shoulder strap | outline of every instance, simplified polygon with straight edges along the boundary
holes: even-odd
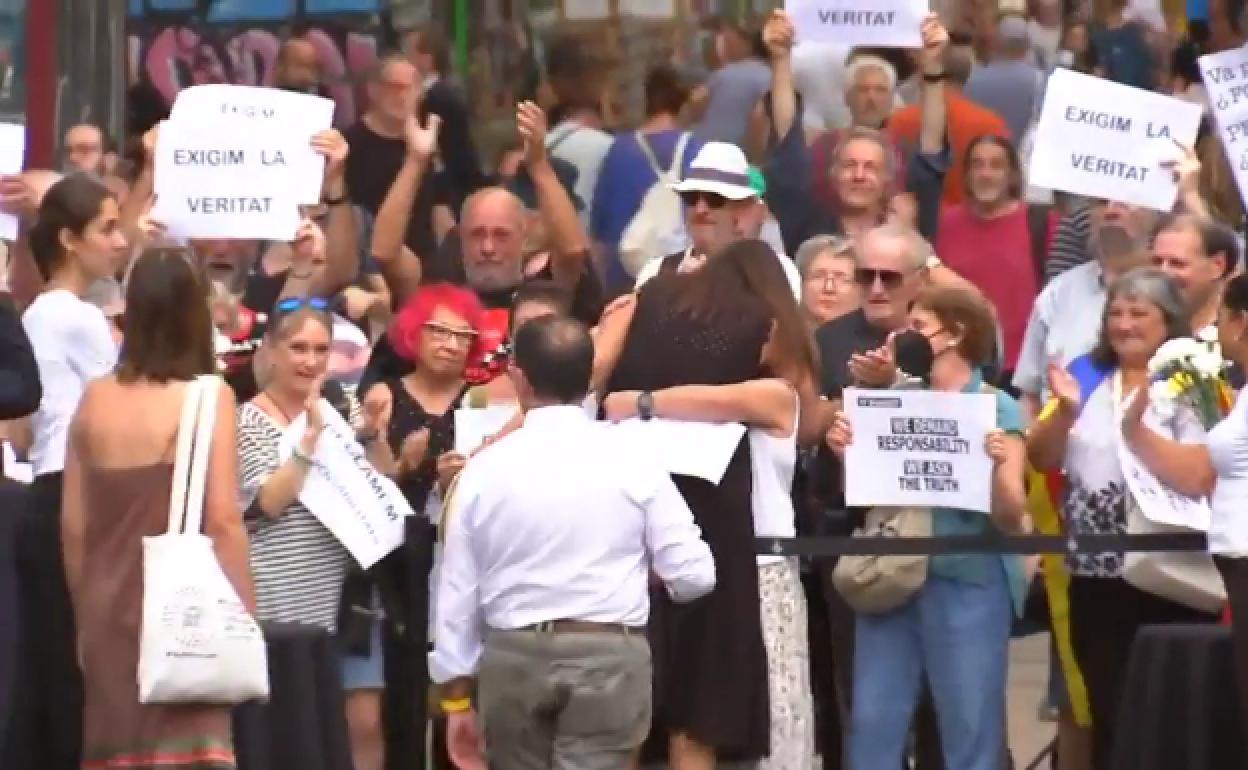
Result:
[[[642,152],[646,159],[648,164],[657,177],[662,181],[664,177],[663,171],[653,151],[645,137],[641,131],[635,131],[634,135]]]
[[[689,140],[691,136],[690,132],[682,132],[674,149],[672,162],[668,170],[669,179],[679,179],[681,170],[683,166],[683,159]]]
[[[171,534],[186,533],[199,533],[202,529],[203,507],[208,462],[216,419],[218,392],[221,380],[214,376],[202,376],[188,384],[179,424],[167,533]]]
[[[1104,367],[1095,362],[1089,353],[1075,359],[1068,365],[1067,369],[1079,384],[1080,390],[1081,403],[1085,404],[1097,388],[1108,378],[1112,371],[1110,367]]]
[[[557,136],[553,136],[549,137],[550,141],[547,145],[547,152],[553,154],[556,149],[579,130],[583,127],[573,123],[569,123],[567,129]]]

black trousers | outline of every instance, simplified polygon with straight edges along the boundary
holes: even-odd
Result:
[[[7,770],[79,770],[81,758],[83,685],[78,663],[74,618],[66,581],[61,548],[61,473],[38,476],[30,490],[30,504],[19,519],[17,543],[18,609],[18,663],[13,710],[1,765]]]
[[[1231,612],[1233,641],[1241,719],[1243,720],[1243,739],[1248,743],[1248,559],[1215,556],[1214,561],[1222,577],[1227,591]]]
[[[26,486],[0,479],[0,747],[4,746],[4,737],[7,733],[12,705],[15,699],[14,680],[17,669],[17,637],[19,624],[17,599],[16,540],[18,523],[28,503]]]
[[[1110,770],[1118,711],[1132,644],[1139,627],[1152,624],[1216,622],[1217,617],[1142,591],[1121,579],[1074,576],[1069,591],[1072,642],[1076,658],[1087,689],[1093,725],[1093,770]]]

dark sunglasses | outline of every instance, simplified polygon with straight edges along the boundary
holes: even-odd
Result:
[[[900,272],[894,270],[882,269],[858,268],[854,271],[854,282],[863,288],[872,288],[878,280],[886,290],[893,290],[901,286],[905,276]]]
[[[699,201],[705,202],[708,208],[715,210],[722,208],[728,201],[725,197],[716,193],[701,191],[686,191],[679,194],[682,201],[685,206],[693,209]]]

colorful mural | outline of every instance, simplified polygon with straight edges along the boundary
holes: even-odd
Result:
[[[393,34],[383,26],[383,11],[389,0],[129,0],[128,49],[128,73],[131,84],[146,80],[171,104],[180,88],[205,83],[271,85],[280,43],[292,28],[299,28],[319,51],[325,88],[338,105],[335,122],[342,127],[353,123],[362,111],[361,75],[376,62],[382,40]]]

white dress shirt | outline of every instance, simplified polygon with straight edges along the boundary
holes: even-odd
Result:
[[[614,425],[592,421],[579,405],[542,407],[529,411],[522,427],[474,456],[463,471],[448,515],[435,612],[434,649],[430,656],[430,678],[438,683],[476,673],[486,628],[510,630],[559,619],[645,627],[649,618],[648,572],[653,568],[675,601],[690,601],[711,592],[715,583],[715,563],[691,512],[668,474],[634,444],[613,435]]]

